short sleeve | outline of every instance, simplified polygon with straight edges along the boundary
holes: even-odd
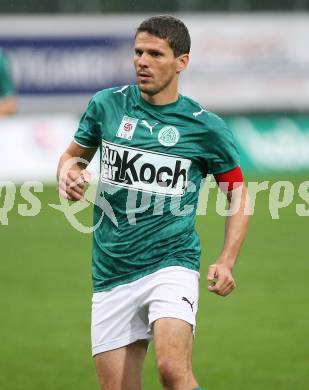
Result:
[[[100,124],[98,118],[98,112],[96,104],[94,97],[89,101],[88,107],[82,116],[80,120],[78,128],[74,136],[74,140],[79,144],[86,147],[99,147],[101,140],[100,128]],[[99,119],[102,121],[102,118]]]
[[[0,53],[0,97],[4,97],[13,95],[15,91],[9,64],[7,57],[2,53]]]
[[[239,154],[236,144],[236,142],[232,132],[227,126],[225,122],[219,117],[213,114],[212,122],[211,127],[206,138],[206,154],[205,154],[207,169],[208,173],[214,174],[218,174],[226,172],[231,170],[240,165]]]

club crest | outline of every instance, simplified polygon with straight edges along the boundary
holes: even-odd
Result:
[[[173,146],[177,143],[180,137],[180,136],[179,132],[177,128],[173,126],[165,126],[159,131],[158,136],[158,141],[159,141],[161,145],[166,146],[168,147]]]

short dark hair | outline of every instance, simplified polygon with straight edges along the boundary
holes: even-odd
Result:
[[[189,54],[190,50],[191,42],[190,35],[188,30],[184,23],[179,19],[175,17],[168,15],[157,15],[159,16],[154,16],[147,19],[142,22],[137,29],[135,37],[142,32],[146,32],[155,36],[161,39],[165,39],[169,44],[174,53],[175,57],[177,57],[183,54]]]

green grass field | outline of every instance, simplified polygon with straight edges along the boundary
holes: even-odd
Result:
[[[247,240],[240,256],[235,272],[238,288],[226,299],[207,293],[205,278],[208,264],[215,260],[223,239],[224,218],[218,216],[214,210],[214,196],[210,199],[207,216],[197,217],[197,227],[201,237],[203,251],[202,256],[200,302],[194,352],[194,365],[196,374],[204,390],[305,390],[309,388],[309,312],[308,308],[309,242],[309,217],[299,217],[295,210],[295,203],[305,203],[296,195],[294,204],[280,211],[280,220],[272,220],[268,208],[268,192],[258,194],[255,213],[252,219]],[[44,192],[38,195],[42,202],[42,211],[36,217],[20,217],[17,212],[17,204],[26,202],[19,197],[13,210],[8,215],[9,225],[0,227],[1,260],[0,265],[1,342],[0,347],[0,390],[97,390],[95,373],[90,351],[90,337],[89,333],[91,288],[90,265],[91,236],[74,231],[61,213],[47,206],[48,203],[58,203],[54,187],[44,187]],[[152,347],[144,367],[144,388],[148,390],[161,389],[157,378]],[[297,188],[300,182],[309,178],[299,177],[292,180]],[[90,221],[90,210],[82,217]]]

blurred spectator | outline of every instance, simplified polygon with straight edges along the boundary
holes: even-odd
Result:
[[[12,114],[16,112],[16,99],[14,95],[15,93],[14,85],[12,80],[11,73],[8,60],[3,51],[0,48],[0,117]]]

